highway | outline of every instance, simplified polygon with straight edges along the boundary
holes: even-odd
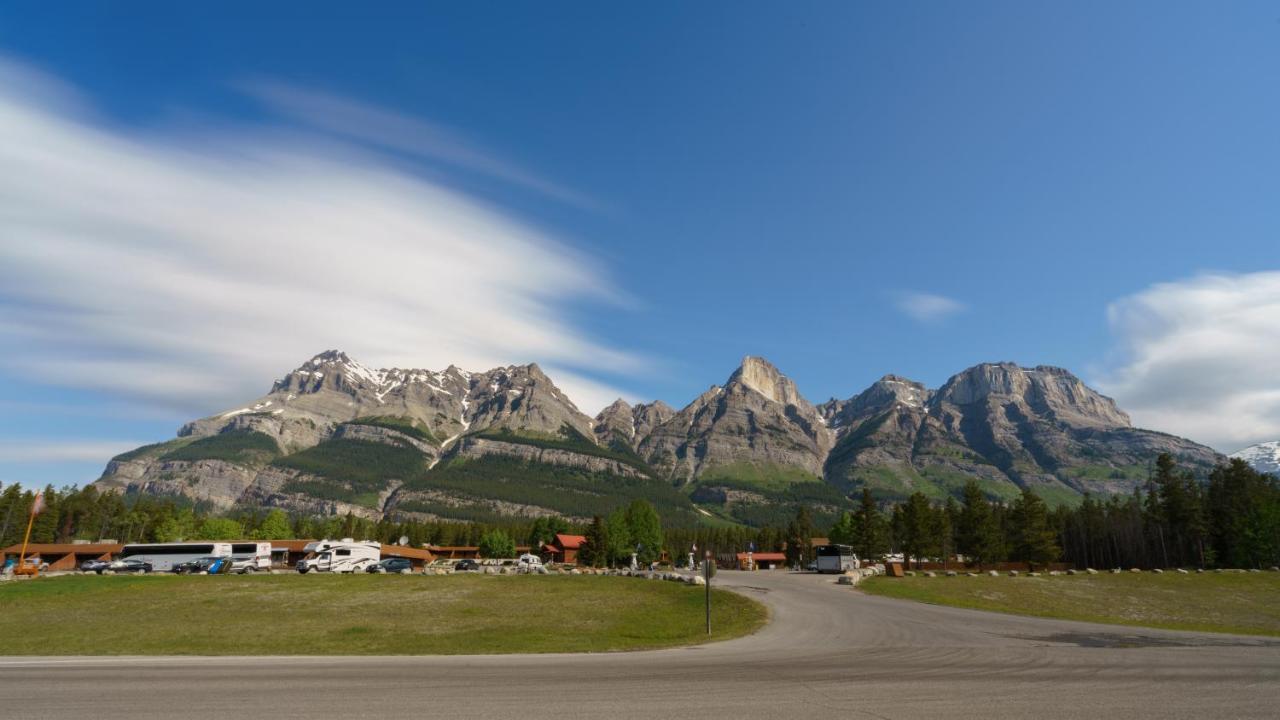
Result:
[[[757,598],[771,607],[772,622],[756,636],[683,649],[618,654],[418,657],[249,658],[0,658],[0,718],[55,720],[85,719],[360,718],[443,717],[540,719],[545,718],[695,718],[702,720],[750,718],[1124,718],[1274,718],[1280,715],[1280,639],[1171,632],[1018,617],[924,605],[870,596],[835,583],[832,577],[775,572],[720,572],[716,582]]]

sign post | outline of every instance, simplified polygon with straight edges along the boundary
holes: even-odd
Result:
[[[755,570],[753,558],[753,555],[755,547],[754,542],[749,542],[748,546],[747,555],[747,569],[753,571]]]
[[[705,551],[704,568],[705,592],[706,631],[707,635],[711,635],[710,597],[712,573],[711,569],[712,555],[710,550]]]

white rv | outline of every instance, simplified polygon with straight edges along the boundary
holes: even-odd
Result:
[[[363,572],[367,567],[380,561],[381,543],[370,541],[355,541],[349,537],[339,540],[325,540],[309,543],[305,548],[307,555],[295,566],[298,572],[304,574],[310,571],[344,573]]]

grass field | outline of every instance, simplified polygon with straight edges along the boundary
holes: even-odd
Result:
[[[941,577],[873,578],[860,585],[864,591],[874,594],[942,605],[1053,618],[1172,629],[1280,636],[1280,573],[1133,574],[1128,572],[1119,574],[1025,577]]]
[[[0,655],[370,655],[523,653],[614,651],[668,647],[706,641],[702,589],[669,582],[631,578],[560,576],[368,576],[364,575],[160,576],[70,576],[0,584]],[[761,604],[727,591],[715,590],[712,597],[714,641],[747,634],[764,624],[768,613]]]

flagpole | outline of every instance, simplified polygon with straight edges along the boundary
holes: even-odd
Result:
[[[31,531],[33,526],[36,510],[40,500],[40,496],[38,492],[36,497],[33,501],[30,512],[28,525],[24,535],[24,539],[17,568],[18,574],[24,574],[25,566],[25,556]],[[38,575],[38,566],[35,570],[35,574]]]

